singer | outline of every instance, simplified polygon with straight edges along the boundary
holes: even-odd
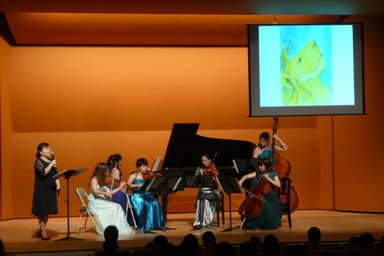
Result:
[[[56,173],[57,175],[56,160],[54,159],[54,155],[50,148],[48,143],[43,142],[38,145],[37,148],[36,158],[34,166],[35,176],[34,192],[33,197],[32,210],[32,214],[38,218],[39,230],[37,234],[40,239],[45,240],[49,240],[46,229],[49,214],[58,214],[57,200],[57,196],[60,190],[60,183],[59,179],[52,178]]]

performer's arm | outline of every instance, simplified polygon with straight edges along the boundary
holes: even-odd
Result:
[[[60,193],[61,187],[60,182],[61,181],[57,178],[55,181],[56,185],[56,189],[58,196]]]
[[[54,158],[48,165],[45,169],[43,165],[41,162],[42,161],[36,161],[35,165],[35,169],[37,170],[40,175],[44,176],[48,175],[51,171],[53,167],[54,166],[56,165],[56,161]]]
[[[251,172],[253,173],[250,173],[246,175],[245,175],[239,180],[239,184],[241,188],[245,180],[252,179],[250,178],[255,178],[256,176],[256,172]]]
[[[281,139],[277,134],[274,134],[273,136],[275,139],[279,144],[280,145],[275,145],[275,148],[280,151],[287,151],[288,149],[288,147],[284,141],[282,140]]]
[[[120,172],[117,168],[113,168],[112,172],[111,170],[111,175],[114,180],[120,180]]]
[[[137,174],[131,174],[128,180],[128,183],[127,184],[129,188],[134,189],[132,188],[137,188],[142,187],[143,184],[135,184],[133,183],[135,178],[135,175]]]
[[[280,187],[280,181],[277,175],[272,179],[270,177],[267,173],[263,175],[265,179],[266,179],[272,184],[276,187]]]
[[[98,181],[96,177],[93,177],[91,180],[91,187],[94,194],[98,194],[106,196],[107,198],[111,198],[112,196],[112,194],[110,190],[108,189],[105,191],[98,189]]]
[[[256,147],[253,152],[253,158],[257,158],[261,155],[263,151],[260,147]]]
[[[126,183],[123,181],[121,181],[120,184],[120,186],[112,190],[111,191],[112,194],[114,194],[121,190],[123,190],[124,186],[126,186]]]

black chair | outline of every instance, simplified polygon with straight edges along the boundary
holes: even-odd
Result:
[[[289,228],[293,227],[292,226],[291,219],[290,204],[291,184],[291,179],[287,178],[289,177],[284,177],[280,179],[281,186],[279,187],[281,188],[277,188],[277,195],[280,200],[281,197],[279,196],[283,195],[286,199],[284,203],[282,200],[283,208],[283,213],[287,213]]]

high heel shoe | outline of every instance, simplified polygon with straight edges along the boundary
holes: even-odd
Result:
[[[41,231],[38,231],[37,235],[39,239],[40,238],[42,240],[50,240],[50,237],[46,236],[48,235],[43,236]]]

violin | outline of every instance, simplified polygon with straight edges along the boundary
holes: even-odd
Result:
[[[203,175],[208,176],[212,176],[217,177],[219,174],[219,172],[216,167],[214,163],[211,163],[209,166],[204,168],[203,171]]]
[[[144,180],[155,177],[161,176],[163,175],[159,172],[153,172],[152,169],[148,168],[145,173],[141,174],[143,175],[143,178]]]

